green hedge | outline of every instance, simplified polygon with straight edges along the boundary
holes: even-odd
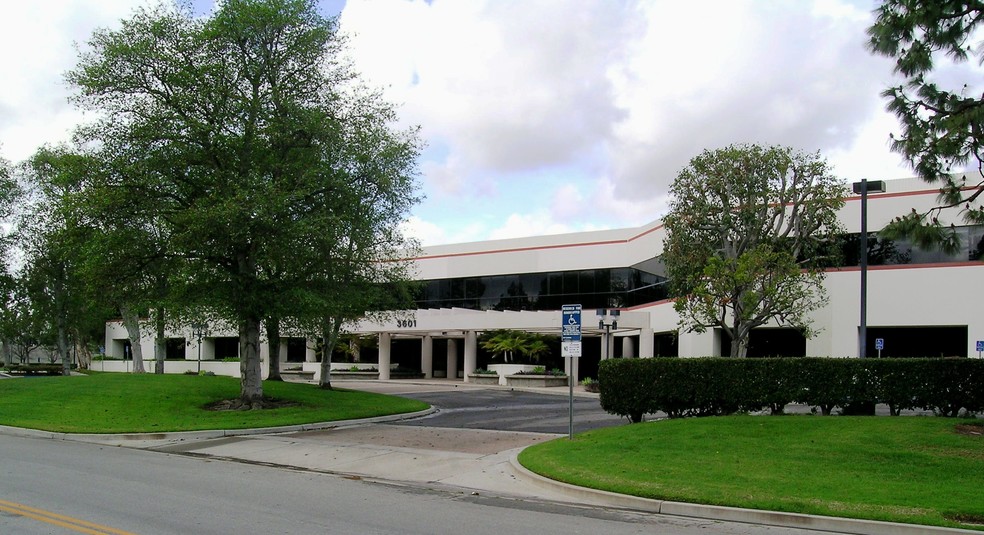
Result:
[[[5,371],[14,374],[41,375],[60,375],[64,372],[62,364],[44,364],[38,363],[36,364],[12,364],[8,366],[4,366],[0,365],[0,371]]]
[[[957,416],[962,409],[974,413],[984,411],[984,359],[868,359],[800,358],[737,359],[709,357],[698,358],[613,359],[602,362],[599,371],[601,405],[605,410],[637,422],[646,414],[664,412],[670,417],[720,415],[769,409],[774,414],[780,414],[788,403],[801,403],[815,407],[827,416],[838,406],[846,413],[870,413],[870,407],[877,403],[887,404],[892,414],[897,415],[903,410],[922,409],[948,416]]]

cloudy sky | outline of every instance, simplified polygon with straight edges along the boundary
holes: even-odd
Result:
[[[735,143],[783,144],[824,155],[843,180],[901,178],[912,174],[888,146],[889,134],[898,129],[878,93],[894,82],[889,59],[871,56],[863,46],[873,0],[727,0],[702,2],[611,0],[335,0],[321,2],[325,14],[340,14],[341,30],[350,36],[349,53],[366,79],[399,104],[404,125],[419,125],[428,147],[420,160],[421,186],[426,198],[415,210],[407,226],[425,245],[641,225],[662,215],[669,183],[689,159],[703,150]],[[41,143],[61,141],[83,116],[70,105],[62,74],[76,63],[76,47],[97,27],[114,27],[144,0],[40,0],[5,3],[0,20],[0,73],[0,155],[15,162],[28,157]],[[195,0],[196,10],[207,15],[213,1]]]

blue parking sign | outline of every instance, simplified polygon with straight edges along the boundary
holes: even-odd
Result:
[[[876,350],[883,350],[884,348],[884,339],[882,338],[876,338],[875,341],[875,346]]]
[[[976,344],[976,350],[979,352],[984,352],[984,341],[977,341]]]
[[[562,341],[569,342],[577,342],[581,341],[581,305],[563,305],[562,310],[562,322],[561,331]]]
[[[562,305],[562,312],[561,337],[561,353],[563,358],[576,358],[581,357],[582,352],[581,343],[581,317],[582,307],[579,305]]]

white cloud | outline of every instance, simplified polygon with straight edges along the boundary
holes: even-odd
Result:
[[[812,17],[801,2],[743,2],[714,4],[705,17],[684,17],[683,4],[650,4],[646,11],[647,30],[630,62],[617,68],[614,76],[621,105],[632,112],[618,127],[613,177],[618,198],[637,196],[646,184],[652,193],[662,192],[689,159],[704,150],[744,142],[790,145],[810,152],[850,147],[862,125],[880,111],[871,96],[876,95],[891,72],[888,62],[868,55],[863,46],[866,19],[859,20],[854,11],[842,18],[834,18],[826,8],[822,17]]]
[[[538,235],[562,234],[586,229],[576,229],[568,225],[556,222],[545,212],[529,214],[510,214],[503,225],[488,232],[490,239],[504,239]]]
[[[493,211],[503,223],[498,232],[544,233],[586,217],[590,225],[637,224],[656,218],[664,207],[668,185],[686,163],[700,151],[743,142],[789,145],[808,152],[820,151],[848,174],[907,173],[884,142],[896,125],[877,93],[894,80],[889,59],[872,56],[864,47],[866,26],[872,21],[868,6],[841,0],[712,1],[699,7],[675,1],[580,2],[574,10],[569,3],[549,0],[532,2],[443,0],[395,2],[349,0],[341,21],[343,31],[354,33],[351,55],[368,78],[387,87],[391,99],[402,103],[404,120],[422,125],[423,136],[442,148],[423,165],[425,187],[447,196],[448,201],[474,202],[476,196],[492,201],[506,191],[530,189],[530,182],[552,180],[561,169],[578,171],[553,194],[540,199],[541,207],[527,212],[549,215],[550,220]],[[487,213],[490,203],[475,208]]]
[[[889,59],[872,56],[864,47],[866,29],[872,19],[867,3],[843,0],[710,0],[697,6],[673,0],[587,0],[573,4],[559,0],[348,0],[341,18],[342,32],[352,35],[349,50],[358,70],[401,106],[401,121],[418,125],[428,146],[420,165],[427,200],[405,227],[428,244],[644,224],[665,211],[667,186],[688,161],[702,150],[740,142],[779,143],[811,152],[820,150],[845,179],[908,176],[912,174],[888,148],[888,134],[899,129],[878,94],[895,80]],[[0,67],[6,78],[0,89],[0,153],[14,162],[28,157],[41,143],[62,141],[81,116],[69,103],[62,75],[78,61],[72,43],[85,41],[96,26],[112,26],[146,0],[42,0],[9,3],[0,22]],[[981,68],[965,64],[940,73],[942,79],[958,78],[956,69]]]
[[[487,228],[484,224],[475,222],[463,225],[453,225],[443,226],[423,219],[417,216],[412,216],[401,225],[401,230],[409,237],[417,239],[422,246],[426,246],[450,243],[460,243],[478,241],[486,238]]]
[[[614,103],[606,73],[609,63],[618,60],[623,32],[630,19],[617,3],[581,3],[576,10],[565,2],[469,2],[436,0],[432,3],[419,2],[397,3],[350,1],[341,18],[342,29],[352,34],[352,54],[361,71],[372,81],[390,87],[391,99],[404,103],[403,114],[408,121],[422,124],[424,135],[443,139],[471,171],[511,172],[566,162],[595,147],[623,114]]]
[[[4,4],[4,15],[0,20],[0,49],[6,51],[0,57],[0,71],[5,74],[4,84],[0,84],[0,139],[4,156],[13,161],[26,159],[42,144],[68,140],[70,130],[84,117],[68,101],[71,92],[63,80],[64,73],[73,67],[77,60],[74,43],[84,43],[96,27],[109,27],[130,14],[135,6],[146,3],[139,0],[45,0],[33,2],[10,2]]]

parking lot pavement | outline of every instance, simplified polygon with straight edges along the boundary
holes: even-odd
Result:
[[[352,388],[408,397],[426,402],[437,408],[437,412],[422,418],[403,421],[398,425],[560,434],[568,434],[570,421],[570,401],[567,388],[533,389],[514,389],[503,387],[481,387],[449,382],[425,382],[417,383],[361,381],[335,383],[340,388]],[[574,432],[626,424],[625,419],[608,413],[601,409],[597,394],[578,392],[574,398]]]

